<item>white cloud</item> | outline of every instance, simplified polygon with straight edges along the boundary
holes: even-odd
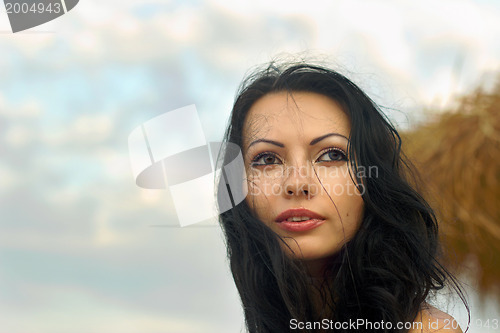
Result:
[[[194,321],[192,316],[181,318],[173,315],[156,313],[101,297],[85,290],[68,287],[56,286],[51,287],[34,285],[25,287],[29,293],[45,300],[43,307],[21,307],[13,305],[6,307],[0,305],[1,312],[0,317],[3,329],[11,333],[29,332],[33,330],[33,322],[36,322],[37,332],[66,333],[86,333],[90,332],[103,333],[162,333],[167,332],[190,333],[202,333],[211,332],[232,333],[237,326],[237,321],[228,319],[225,323],[219,324],[201,319]]]

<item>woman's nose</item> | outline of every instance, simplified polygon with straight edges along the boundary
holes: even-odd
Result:
[[[315,173],[313,167],[308,165],[301,166],[290,166],[286,168],[283,186],[283,195],[289,198],[299,196],[303,196],[309,199],[317,195],[319,188],[318,184],[316,180]]]

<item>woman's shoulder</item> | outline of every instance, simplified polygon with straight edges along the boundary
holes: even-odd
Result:
[[[418,314],[414,322],[413,328],[408,333],[440,333],[438,332],[447,333],[463,333],[457,321],[453,317],[446,313],[430,305],[425,304],[422,309]]]

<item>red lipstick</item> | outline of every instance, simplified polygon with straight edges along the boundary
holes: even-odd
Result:
[[[276,217],[275,222],[277,222],[279,227],[285,230],[289,231],[298,232],[307,231],[315,228],[319,226],[325,222],[325,218],[322,216],[316,213],[304,208],[293,208],[285,211],[281,213]]]

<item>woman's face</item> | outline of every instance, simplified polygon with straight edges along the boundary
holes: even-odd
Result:
[[[359,228],[363,216],[364,204],[360,193],[351,179],[347,159],[347,149],[350,130],[350,120],[337,102],[323,95],[307,92],[279,92],[266,95],[253,104],[245,120],[243,135],[243,148],[249,192],[246,201],[256,216],[284,239],[292,251],[287,250],[289,254],[297,258],[313,262],[331,257],[339,251],[343,245],[352,238]]]

